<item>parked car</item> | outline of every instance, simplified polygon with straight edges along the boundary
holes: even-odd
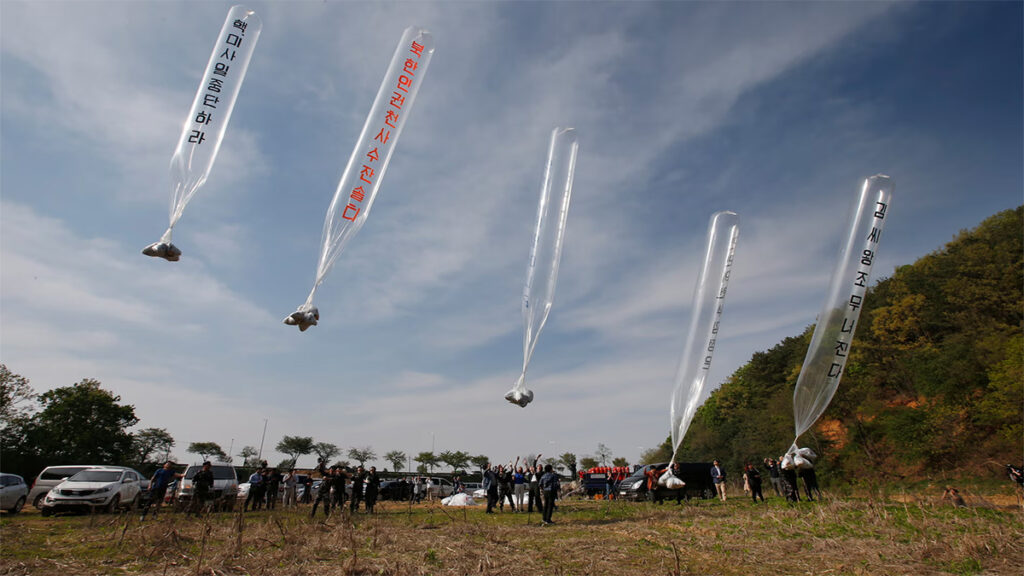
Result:
[[[21,476],[13,474],[0,473],[0,508],[7,511],[12,514],[16,514],[21,511],[27,501],[28,491],[28,487],[24,480]]]
[[[211,464],[214,481],[211,503],[214,510],[233,510],[239,491],[239,485],[236,472],[232,465],[225,463]],[[176,507],[180,510],[187,509],[192,500],[192,480],[198,471],[203,468],[201,464],[188,465],[183,477],[179,482],[175,493]]]
[[[428,496],[442,498],[452,495],[454,488],[453,483],[448,478],[434,477],[429,477],[430,483],[428,487]]]
[[[92,511],[99,508],[113,513],[123,507],[135,508],[139,504],[141,488],[141,475],[133,469],[120,467],[98,467],[83,470],[65,480],[52,489],[42,500],[41,512],[45,516],[62,511]]]
[[[680,497],[687,499],[694,497],[710,498],[716,493],[710,475],[711,463],[680,463],[680,470],[678,476],[686,485],[682,488],[675,491],[659,485],[653,492],[647,490],[645,473],[650,469],[661,470],[667,467],[670,463],[658,463],[643,466],[634,471],[632,475],[622,480],[618,486],[617,493],[620,498],[632,500],[645,500],[658,501]]]
[[[380,486],[379,493],[379,499],[384,500],[393,500],[402,501],[409,500],[412,494],[412,484],[402,477],[401,479],[392,479],[383,481]]]
[[[60,466],[50,466],[45,468],[38,474],[29,490],[27,501],[31,502],[36,508],[42,508],[42,501],[49,491],[68,478],[84,470],[92,468],[103,467],[98,465],[64,465]]]

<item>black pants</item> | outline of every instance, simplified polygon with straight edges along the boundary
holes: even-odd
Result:
[[[555,500],[557,495],[557,491],[551,491],[545,490],[543,498],[543,522],[552,522],[552,516],[554,509]]]
[[[543,504],[541,497],[541,492],[538,486],[533,486],[531,485],[528,491],[528,512],[532,513],[535,504],[538,511],[542,511]]]
[[[487,490],[487,513],[492,513],[494,505],[498,502],[498,495],[497,488],[492,487]]]
[[[512,510],[515,511],[515,506],[513,498],[512,491],[509,487],[502,490],[500,496],[499,494],[500,507],[503,511],[504,502],[507,497],[508,501]]]
[[[330,493],[330,488],[322,485],[313,504],[310,516],[312,518],[315,516],[316,510],[319,504],[323,501],[323,508],[325,516],[329,516],[331,511],[332,501],[332,497]]]
[[[350,505],[350,510],[353,514],[358,511],[359,503],[363,499],[363,495],[361,490],[357,491],[354,488],[353,492]]]
[[[749,487],[751,488],[751,493],[753,501],[756,502],[759,496],[762,502],[764,501],[764,497],[762,492],[762,488],[761,484],[753,484]]]
[[[257,510],[261,507],[264,496],[264,491],[254,486],[251,486],[244,505],[244,510],[248,510],[250,503],[253,503],[253,510]]]

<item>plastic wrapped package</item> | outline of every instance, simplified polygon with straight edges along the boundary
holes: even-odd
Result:
[[[341,177],[325,217],[314,284],[305,302],[283,320],[285,324],[298,326],[301,331],[318,323],[320,313],[313,303],[316,292],[338,257],[364,224],[370,212],[398,140],[410,113],[434,52],[434,39],[428,30],[417,27],[408,27],[404,32],[392,57],[375,99]]]
[[[523,293],[522,314],[524,323],[523,362],[522,371],[512,389],[505,395],[505,399],[524,408],[533,400],[533,392],[525,387],[526,372],[540,334],[547,320],[553,303],[571,196],[578,146],[577,135],[575,129],[557,127],[551,132],[546,169],[537,211],[537,219]]]
[[[709,223],[702,267],[698,275],[692,301],[690,323],[685,345],[678,368],[671,402],[670,421],[673,450],[673,461],[697,409],[703,401],[709,385],[708,376],[721,326],[721,319],[739,233],[739,217],[735,212],[721,211],[712,215]]]
[[[173,228],[181,217],[186,206],[202,185],[206,182],[221,146],[234,107],[262,28],[262,23],[254,11],[237,4],[230,9],[218,36],[170,163],[171,197],[169,225],[159,241],[148,246],[141,252],[146,255],[177,262],[182,251],[171,243]]]

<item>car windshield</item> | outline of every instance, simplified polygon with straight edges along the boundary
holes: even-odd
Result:
[[[84,470],[68,478],[68,481],[75,482],[116,482],[120,479],[122,472],[118,471],[92,470]]]

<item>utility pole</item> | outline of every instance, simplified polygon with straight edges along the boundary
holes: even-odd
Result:
[[[258,456],[258,460],[262,463],[262,451],[264,444],[265,436],[267,427],[268,419],[264,418],[264,424],[263,433],[261,439],[259,451]]]

